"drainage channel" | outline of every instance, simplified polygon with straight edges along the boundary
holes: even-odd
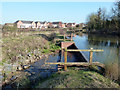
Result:
[[[27,73],[27,76],[25,76],[29,79],[30,83],[28,87],[30,88],[34,88],[35,84],[39,83],[40,80],[47,78],[53,73],[58,71],[58,65],[49,65],[44,63],[47,62],[64,62],[64,52],[62,56],[61,54],[62,54],[60,50],[59,52],[51,55],[50,54],[48,58],[44,58],[40,60],[35,62],[36,63],[31,64],[29,68],[21,71],[19,72],[23,73]],[[86,62],[84,58],[80,52],[68,52],[67,56],[68,58],[68,62]],[[3,90],[7,88],[15,88],[18,86],[14,83],[16,83],[15,81],[13,84],[5,86],[4,88],[3,86]],[[77,49],[75,45],[74,44],[70,46],[69,45],[68,49],[75,49],[75,48]]]

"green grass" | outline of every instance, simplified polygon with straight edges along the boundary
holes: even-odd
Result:
[[[52,44],[53,43],[49,43],[50,48],[48,49],[46,48],[42,50],[42,53],[46,54],[49,53],[57,51],[55,50],[60,50],[60,46],[59,46],[54,43]]]
[[[59,50],[60,48],[61,47],[55,44],[50,44],[50,50]]]
[[[0,62],[0,66],[4,65],[3,64],[3,62]]]
[[[53,51],[54,53],[54,51],[59,49],[60,48],[59,46],[54,43],[56,42],[49,41],[45,38],[41,36],[33,35],[35,34],[31,34],[29,35],[12,37],[3,37],[3,49],[2,47],[3,51],[2,49],[3,59],[3,63],[5,59],[7,61],[9,60],[11,62],[15,62],[21,58],[19,56],[21,55],[23,57],[27,57],[27,54],[30,53],[31,53],[31,56],[34,56],[35,55],[34,51],[36,50],[45,54],[49,53]],[[54,35],[52,34],[49,35],[47,35],[49,39],[54,38]],[[52,38],[51,36],[52,35]]]
[[[5,64],[13,64],[17,66],[19,66],[21,64],[25,65],[28,64],[27,60],[32,60],[37,61],[35,60],[41,59],[39,58],[43,55],[41,54],[48,54],[52,52],[56,52],[55,51],[60,49],[60,48],[54,41],[54,37],[57,36],[53,33],[49,34],[42,34],[47,37],[44,37],[40,34],[42,33],[37,32],[37,35],[36,33],[28,32],[22,32],[22,34],[18,33],[20,35],[16,36],[12,35],[12,33],[8,33],[8,35],[7,36],[3,36],[2,41],[3,41],[2,46],[2,61],[0,62],[0,66],[4,65]],[[8,76],[9,72],[7,70],[6,73]],[[6,70],[8,69],[4,69]]]
[[[35,87],[38,88],[118,88],[119,85],[106,78],[98,73],[94,72],[95,71],[91,71],[77,70],[69,69],[69,70],[65,72],[66,71],[61,71],[60,73],[58,72],[51,75],[51,77],[40,82],[38,86]]]
[[[42,53],[50,53],[50,50],[48,49],[43,49]]]

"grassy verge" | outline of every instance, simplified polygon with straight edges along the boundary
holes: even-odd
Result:
[[[16,71],[17,67],[21,65],[25,65],[36,61],[41,59],[43,55],[47,55],[52,52],[56,52],[55,51],[60,49],[60,46],[56,44],[56,41],[55,43],[54,39],[56,36],[57,35],[53,33],[49,34],[43,34],[42,32],[42,34],[38,32],[37,33],[33,32],[34,33],[30,32],[22,32],[22,34],[18,35],[12,35],[12,31],[11,33],[9,32],[7,36],[3,36],[2,39],[2,61],[0,63],[1,66],[3,66],[3,70],[5,74],[9,76],[10,72],[12,72]]]
[[[20,59],[25,57],[25,59],[26,59],[31,56],[35,56],[37,54],[47,53],[51,51],[56,51],[54,50],[61,48],[54,43],[54,42],[46,40],[46,39],[40,36],[30,35],[31,36],[16,37],[7,38],[3,38],[2,50],[3,56],[3,62],[8,62],[12,63],[13,61],[13,63],[17,61],[20,61]]]
[[[36,88],[117,88],[120,86],[109,79],[107,78],[106,78],[98,73],[97,73],[93,71],[76,70],[74,70],[69,68],[69,70],[65,72],[65,71],[55,73],[51,75],[51,77],[40,82],[39,85],[36,86]]]

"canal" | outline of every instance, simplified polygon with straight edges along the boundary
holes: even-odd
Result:
[[[30,83],[26,86],[30,88],[35,88],[33,87],[42,80],[49,77],[51,74],[58,71],[58,65],[49,65],[44,63],[49,62],[64,62],[64,54],[62,58],[61,56],[61,51],[58,52],[55,52],[55,53],[48,56],[49,57],[44,57],[44,58],[39,60],[34,63],[31,64],[29,68],[21,71],[18,71],[19,74],[17,74],[13,77],[18,77],[17,81],[16,79],[15,82],[12,84],[8,85],[4,87],[3,86],[3,90],[7,88],[14,88],[18,87],[19,88],[23,87],[25,88],[27,87],[24,87],[23,83],[28,82]],[[68,52],[68,62],[81,62],[81,60],[83,60],[82,62],[85,60],[81,57],[79,56],[82,54],[78,53]],[[28,81],[19,81],[22,79],[18,79],[22,77],[26,77],[24,78]]]
[[[78,49],[90,49],[91,47],[95,49],[102,49],[105,51],[103,52],[94,52],[93,55],[93,61],[97,61],[105,64],[107,68],[106,68],[107,70],[106,75],[110,77],[112,79],[117,80],[118,78],[118,63],[120,52],[119,53],[120,45],[120,39],[118,37],[110,36],[93,35],[90,35],[81,33],[80,35],[76,35],[76,37],[73,37],[74,42]],[[46,65],[45,62],[57,62],[61,61],[61,57],[63,61],[64,59],[64,55],[62,58],[60,52],[52,54],[48,57],[38,61],[32,64],[31,64],[30,68],[29,68],[25,70],[21,71],[21,73],[26,73],[30,74],[26,76],[30,81],[31,84],[29,85],[31,89],[32,88],[33,88],[35,84],[39,82],[38,77],[39,77],[39,79],[47,78],[48,77],[53,73],[57,71],[57,65]],[[78,53],[68,52],[68,62],[81,62],[82,57],[81,59],[79,56],[81,55]],[[89,52],[83,52],[83,53],[89,60]],[[38,82],[36,82],[37,80]],[[18,81],[19,83],[19,80]]]
[[[88,34],[90,35],[81,33],[75,37],[73,37],[74,42],[78,49],[91,49],[89,48],[98,49],[102,49],[105,51],[103,52],[94,52],[93,55],[93,61],[97,61],[105,64],[106,66],[107,71],[106,74],[115,74],[110,77],[113,78],[117,79],[118,77],[118,70],[119,70],[118,68],[119,64],[118,66],[120,55],[120,41],[119,37],[115,36],[103,35],[96,35]],[[83,53],[88,59],[89,61],[89,52],[83,52]]]
[[[119,54],[119,50],[120,40],[118,37],[111,37],[113,36],[109,37],[111,36],[107,37],[105,36],[91,35],[83,34],[80,36],[81,35],[77,35],[77,36],[73,38],[76,45],[79,49],[90,49],[91,47],[95,49],[102,49],[105,51],[103,52],[94,52],[93,59],[93,61],[98,61],[102,63],[104,63],[109,60],[110,61],[116,62],[115,61],[117,60],[118,61]],[[88,59],[89,57],[89,52],[83,52]]]

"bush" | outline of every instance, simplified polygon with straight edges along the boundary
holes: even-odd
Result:
[[[4,32],[9,31],[14,32],[12,31],[17,31],[17,26],[16,25],[12,26],[10,26],[4,25],[2,29],[3,31]]]

